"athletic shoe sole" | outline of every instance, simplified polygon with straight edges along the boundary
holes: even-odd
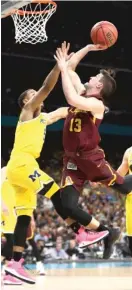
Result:
[[[4,286],[5,285],[9,285],[20,286],[23,284],[21,283],[17,282],[19,283],[14,283],[10,281],[6,280],[7,281],[3,281]]]
[[[15,269],[10,269],[12,268],[5,267],[5,271],[6,273],[11,275],[16,278],[17,278],[26,283],[30,284],[34,284],[37,283],[33,280],[25,277],[21,275],[17,272],[16,271]]]
[[[109,231],[106,231],[106,232],[102,237],[98,238],[95,240],[93,241],[95,242],[90,242],[86,241],[79,243],[79,248],[83,249],[89,246],[98,242],[102,240],[109,235]]]

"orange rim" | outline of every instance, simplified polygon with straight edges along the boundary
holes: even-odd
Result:
[[[16,10],[13,12],[20,15],[29,14],[27,15],[40,14],[45,14],[50,13],[48,12],[52,9],[48,9],[44,11],[27,11],[19,10],[20,9]],[[48,1],[44,0],[32,0],[33,1],[30,3],[34,3],[38,4],[36,3],[45,4],[52,4],[55,9],[57,7],[57,5],[54,1],[46,0]]]

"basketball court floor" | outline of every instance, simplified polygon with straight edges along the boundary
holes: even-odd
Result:
[[[26,290],[38,290],[42,289],[47,290],[132,290],[132,261],[126,262],[127,261],[121,262],[106,262],[78,263],[72,262],[74,263],[53,264],[47,265],[46,269],[47,271],[47,276],[43,277],[43,276],[36,277],[36,284],[34,285],[23,284],[23,286],[4,286],[4,290],[8,290],[12,288],[14,290],[19,290],[17,289]]]

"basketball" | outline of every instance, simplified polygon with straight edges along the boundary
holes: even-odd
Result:
[[[116,27],[115,26],[115,25],[110,22],[106,21],[102,21],[97,23],[92,27],[90,35],[93,42],[95,44],[106,45],[104,46],[110,47],[114,45],[117,40],[118,36],[118,32]]]

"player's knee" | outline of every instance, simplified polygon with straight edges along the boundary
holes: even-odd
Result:
[[[123,184],[117,184],[115,183],[112,187],[120,191],[120,193],[127,195],[128,194],[132,191],[132,175],[128,175],[124,177],[124,181]]]
[[[29,216],[23,215],[25,216],[20,216],[18,217],[16,227],[14,233],[14,246],[24,247],[22,248],[24,248],[26,240],[28,228],[31,220],[31,217]]]
[[[67,186],[61,189],[61,199],[62,205],[66,212],[69,216],[72,216],[76,210],[76,208],[78,204],[79,196],[79,192],[71,185],[72,186]]]
[[[53,204],[55,209],[58,214],[59,215],[63,218],[62,219],[66,220],[68,217],[66,212],[65,211],[65,210],[62,205],[60,193],[60,190],[58,190],[51,198],[51,200]]]
[[[21,215],[23,216],[19,216],[17,220],[17,226],[18,224],[21,228],[21,226],[24,227],[24,226],[27,227],[29,226],[31,219],[31,217],[26,215]]]

